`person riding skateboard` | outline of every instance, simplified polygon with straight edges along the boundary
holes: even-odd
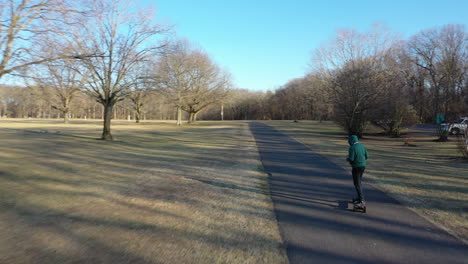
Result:
[[[355,135],[353,135],[348,138],[349,146],[350,144],[349,150],[349,154],[347,160],[352,167],[352,171],[353,181],[357,194],[357,198],[352,199],[353,203],[365,205],[364,197],[363,192],[361,181],[366,167],[366,161],[369,156],[366,147],[358,141],[358,137]]]

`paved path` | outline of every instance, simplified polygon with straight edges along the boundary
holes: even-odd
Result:
[[[250,124],[257,143],[266,172],[270,174],[271,193],[281,233],[286,245],[288,256],[291,264],[302,263],[442,263],[468,263],[468,247],[461,242],[408,209],[384,193],[364,183],[368,214],[352,212],[347,201],[355,195],[350,173],[293,139],[262,123],[255,122]]]

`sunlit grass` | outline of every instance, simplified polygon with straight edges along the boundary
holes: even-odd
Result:
[[[241,122],[202,122],[195,125],[178,127],[171,122],[145,122],[138,124],[125,121],[113,122],[112,131],[116,141],[112,142],[97,140],[101,132],[101,121],[73,121],[68,126],[54,120],[0,120],[0,263],[286,263],[286,259],[270,201],[265,193],[266,177],[258,169],[260,164],[256,146],[246,124]]]
[[[442,143],[433,141],[438,138],[418,131],[405,130],[402,138],[393,138],[375,135],[367,135],[361,140],[369,150],[370,156],[366,177],[371,179],[375,184],[419,213],[437,224],[444,227],[457,236],[468,242],[468,162],[461,159],[456,147],[456,139],[452,137],[449,142]],[[296,123],[289,121],[268,121],[267,123],[286,133],[345,168],[350,167],[345,160],[348,151],[347,134],[334,123],[328,122],[303,121]],[[410,137],[412,147],[404,146],[404,137]]]

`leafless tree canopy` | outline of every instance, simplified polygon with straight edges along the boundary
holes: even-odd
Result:
[[[81,75],[79,71],[79,66],[77,61],[69,59],[65,59],[60,61],[48,62],[36,67],[37,72],[32,79],[33,81],[32,85],[37,87],[40,93],[42,93],[52,108],[58,110],[63,115],[65,123],[68,123],[70,107],[72,102],[86,84],[87,81],[86,76]]]
[[[157,54],[162,53],[166,45],[161,36],[168,32],[168,28],[154,23],[152,13],[144,13],[132,12],[132,7],[128,1],[108,1],[95,1],[93,9],[95,13],[89,17],[88,24],[83,30],[76,32],[74,46],[80,54],[92,53],[97,55],[80,58],[88,73],[86,91],[104,106],[104,126],[102,139],[112,139],[110,124],[114,105],[131,93],[131,88],[134,84],[132,79],[127,77],[134,70]]]
[[[227,94],[227,90],[230,86],[230,77],[225,73],[210,59],[208,55],[199,50],[192,50],[187,43],[179,42],[173,47],[173,52],[161,58],[156,65],[154,79],[159,91],[172,101],[177,108],[178,115],[177,124],[180,125],[181,121],[182,110],[186,111],[189,115],[189,122],[195,121],[198,113],[207,107],[225,98]]]
[[[81,1],[51,0],[1,0],[0,6],[0,79],[6,74],[10,74],[29,66],[66,58],[71,58],[77,55],[69,52],[62,53],[56,52],[50,52],[52,43],[47,42],[59,42],[62,44],[66,43],[67,37],[70,29],[76,26],[80,23],[80,17],[84,12],[81,7]]]

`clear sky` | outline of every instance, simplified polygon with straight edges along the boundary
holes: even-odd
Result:
[[[312,51],[330,39],[337,29],[352,28],[362,31],[370,30],[372,23],[382,23],[393,30],[402,33],[404,37],[408,37],[424,29],[446,24],[468,24],[468,0],[371,0],[367,1],[353,0],[235,0],[138,0],[143,4],[149,4],[155,7],[160,19],[174,25],[176,34],[203,48],[222,67],[230,71],[233,76],[236,87],[254,90],[274,90],[291,79],[304,76],[308,68]]]

